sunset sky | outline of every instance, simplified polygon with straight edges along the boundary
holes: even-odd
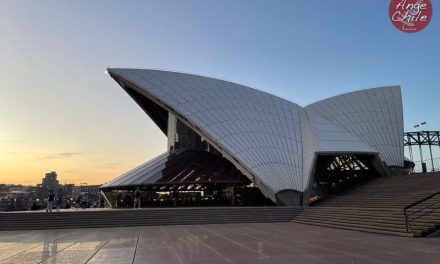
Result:
[[[148,117],[104,71],[108,67],[132,67],[162,69],[192,73],[228,80],[266,91],[303,105],[331,96],[359,89],[387,85],[400,84],[402,88],[406,131],[414,131],[413,124],[428,121],[428,129],[440,130],[439,110],[440,86],[440,26],[437,2],[433,1],[433,18],[428,27],[417,33],[404,33],[393,27],[388,14],[389,1],[382,0],[360,1],[232,1],[83,1],[0,1],[0,183],[38,184],[46,172],[57,171],[60,182],[101,184],[165,151],[166,138]]]

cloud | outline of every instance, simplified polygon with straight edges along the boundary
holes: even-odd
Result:
[[[42,159],[61,159],[70,158],[76,156],[82,155],[82,153],[80,152],[63,152],[65,153],[61,153],[51,154],[43,157]]]

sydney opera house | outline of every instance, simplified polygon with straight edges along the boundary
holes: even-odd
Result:
[[[396,173],[404,166],[402,97],[400,87],[394,86],[368,89],[335,96],[303,107],[280,97],[238,84],[217,79],[182,73],[154,70],[110,68],[108,73],[144,111],[167,137],[167,151],[161,155],[104,184],[101,188],[110,204],[117,207],[123,194],[131,194],[139,188],[144,206],[226,205],[306,205],[318,199],[362,184],[372,178]]]

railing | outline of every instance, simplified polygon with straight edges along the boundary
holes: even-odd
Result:
[[[428,159],[423,161],[426,165],[427,172],[438,171],[440,171],[440,158],[436,158],[432,159]],[[413,170],[413,172],[418,173],[422,172],[422,162],[420,161],[414,161],[415,166]]]
[[[437,196],[440,196],[440,192],[437,192],[415,202],[409,205],[404,208],[405,224],[407,233],[411,228],[412,233],[411,222],[424,216],[429,215],[440,208],[440,200],[436,201],[435,200],[431,203],[428,205],[418,209],[414,211],[408,212],[409,209],[425,202],[431,200]],[[437,223],[433,223],[433,227],[435,224]]]

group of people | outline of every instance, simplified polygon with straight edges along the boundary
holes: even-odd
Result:
[[[75,209],[76,208],[78,208],[85,209],[89,207],[89,201],[87,196],[85,194],[84,197],[81,195],[79,195],[76,201]]]
[[[63,199],[63,196],[62,189],[60,189],[55,193],[53,189],[50,189],[47,199],[47,207],[46,212],[52,213],[51,212],[55,205],[55,207],[57,212],[61,211],[60,210]]]
[[[61,188],[55,192],[54,189],[50,189],[46,199],[47,201],[47,205],[46,212],[51,213],[53,209],[56,209],[56,212],[59,212],[61,207],[66,209],[73,207],[76,208],[80,208],[84,209],[92,207],[96,208],[99,207],[104,208],[105,204],[104,200],[96,201],[93,204],[89,199],[89,197],[86,192],[85,194],[81,193],[75,200],[71,199],[71,200],[67,199],[63,201],[63,192]],[[37,203],[34,203],[31,208],[33,210],[39,210]],[[140,208],[140,203],[139,194],[138,195],[138,205]],[[64,201],[64,208],[63,206]]]
[[[56,211],[59,212],[63,202],[63,194],[62,189],[60,189],[56,192],[55,193],[53,189],[50,189],[47,198],[47,205],[46,212],[47,212],[51,213],[54,208],[56,208]],[[76,201],[75,207],[85,209],[89,206],[89,202],[86,196],[79,195]],[[66,208],[70,208],[70,206],[67,202],[66,207]]]
[[[63,194],[62,189],[60,189],[56,192],[52,189],[50,189],[47,198],[47,205],[46,212],[47,212],[51,213],[53,209],[56,209],[56,212],[59,212],[62,205],[63,199]],[[89,202],[86,195],[84,198],[81,194],[77,199],[76,202],[76,206],[79,208],[85,209],[89,206]],[[134,201],[133,208],[141,208],[140,190],[141,189],[137,188],[134,193]],[[101,207],[104,207],[104,202],[102,199],[101,203]],[[118,197],[117,202],[121,199]],[[118,207],[117,205],[116,203],[116,207]]]

